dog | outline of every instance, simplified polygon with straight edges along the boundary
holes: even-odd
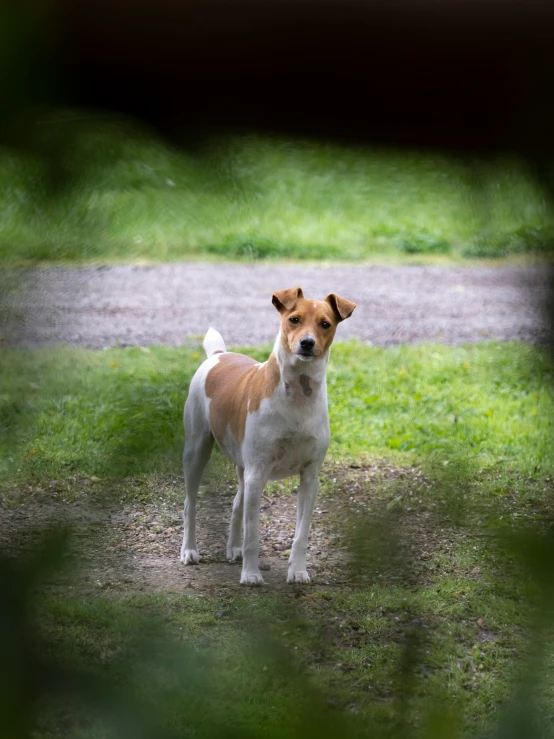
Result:
[[[296,529],[288,566],[287,583],[310,583],[305,560],[309,529],[319,484],[318,476],[330,442],[326,384],[326,368],[337,325],[352,315],[356,304],[333,293],[321,301],[304,298],[302,289],[298,287],[274,292],[272,302],[280,314],[280,328],[270,358],[262,364],[240,353],[227,352],[222,336],[211,327],[202,342],[208,357],[193,375],[184,409],[185,443],[183,461],[186,495],[184,507],[184,535],[180,560],[186,564],[197,564],[199,560],[196,537],[196,509],[198,488],[215,440],[224,454],[235,463],[238,479],[238,490],[234,500],[226,554],[230,561],[242,560],[241,585],[263,585],[259,564],[259,522],[262,493],[266,482],[299,475]]]

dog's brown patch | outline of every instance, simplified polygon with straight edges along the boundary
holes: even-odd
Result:
[[[305,396],[308,397],[312,396],[313,390],[310,385],[310,377],[306,375],[300,375],[299,380],[303,390]]]
[[[205,385],[206,396],[211,399],[210,408],[210,423],[212,432],[220,447],[224,446],[225,433],[228,426],[237,441],[241,444],[244,438],[247,415],[258,410],[263,399],[271,397],[280,381],[280,372],[275,355],[271,354],[265,366],[245,355],[230,352],[222,355],[217,364],[208,372]]]

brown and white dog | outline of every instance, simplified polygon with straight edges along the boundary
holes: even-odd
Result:
[[[185,444],[183,458],[186,495],[184,510],[184,536],[180,560],[186,564],[196,564],[199,560],[196,538],[196,502],[201,476],[210,456],[214,438],[223,452],[235,463],[239,484],[233,507],[227,550],[228,560],[243,559],[241,584],[262,585],[263,580],[259,567],[259,518],[262,493],[267,481],[299,475],[296,531],[289,561],[287,583],[308,583],[310,579],[306,567],[306,552],[310,524],[318,488],[318,477],[330,440],[326,386],[326,368],[337,325],[352,314],[356,304],[332,293],[322,301],[304,298],[300,287],[274,292],[271,300],[281,315],[280,331],[269,359],[262,364],[243,354],[227,352],[221,335],[210,327],[203,342],[208,357],[193,376],[184,410]]]

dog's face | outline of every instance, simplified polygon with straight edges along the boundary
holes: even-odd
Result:
[[[287,289],[273,293],[272,301],[281,315],[281,341],[286,351],[304,361],[309,361],[323,357],[332,343],[338,323],[351,316],[356,304],[335,294],[330,294],[322,301],[304,298],[301,288]]]

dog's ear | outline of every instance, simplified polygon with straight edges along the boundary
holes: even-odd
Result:
[[[285,311],[293,309],[299,299],[304,297],[302,289],[299,287],[296,288],[288,289],[275,292],[272,297],[272,303],[281,314]]]
[[[339,322],[344,320],[351,316],[356,306],[354,302],[350,301],[332,293],[325,298],[325,302],[330,304],[337,317]]]

